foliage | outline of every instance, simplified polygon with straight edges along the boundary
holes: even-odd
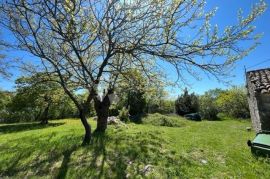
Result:
[[[13,94],[11,92],[0,90],[0,110],[4,110],[7,106],[9,102],[10,104],[11,99]]]
[[[214,120],[216,120],[218,118],[217,116],[219,112],[219,109],[216,103],[217,98],[219,97],[219,92],[217,92],[221,90],[217,89],[215,90],[210,90],[208,91],[203,95],[199,97],[199,110],[201,115],[203,119]]]
[[[120,120],[124,122],[128,122],[129,120],[129,110],[127,108],[123,107],[120,111],[119,109],[119,115],[118,116]]]
[[[159,76],[159,79],[157,81],[159,80],[159,82],[152,86],[151,90],[146,91],[145,95],[146,101],[146,109],[147,113],[161,113],[166,114],[173,113],[174,111],[174,101],[171,101],[167,99],[168,94],[166,90],[165,92],[165,86],[170,85],[170,84],[166,78],[162,78],[160,74]]]
[[[147,109],[148,113],[156,113],[167,114],[171,114],[175,112],[175,101],[166,99],[161,99],[163,98],[156,100],[158,101],[150,100],[147,104]]]
[[[162,100],[160,104],[160,109],[158,111],[159,113],[164,114],[171,114],[175,112],[175,101],[171,100]]]
[[[119,114],[119,110],[121,110],[117,108],[119,108],[119,105],[115,104],[112,104],[110,107],[109,112],[109,116],[118,116]]]
[[[158,98],[158,88],[154,85],[157,85],[157,81],[161,83],[161,77],[159,77],[153,73],[151,75],[151,79],[137,69],[130,69],[126,71],[124,76],[120,76],[120,81],[118,85],[117,92],[117,93],[120,98],[120,100],[118,104],[118,109],[120,109],[124,107],[128,108],[129,110],[130,115],[134,116],[143,114],[143,113],[147,112],[147,105],[149,104],[149,100],[151,97],[152,101],[154,98]],[[163,89],[163,85],[159,85],[159,89]],[[153,82],[150,81],[153,80]]]
[[[129,92],[128,93],[127,102],[129,109],[130,116],[131,115],[136,115],[141,114],[145,112],[146,100],[144,97],[144,92],[136,91],[131,91]]]
[[[234,87],[221,93],[216,102],[221,111],[222,112],[232,117],[237,118],[249,118],[250,116],[248,103],[247,98],[247,92],[245,88],[243,87]]]
[[[57,83],[48,81],[46,82],[40,82],[42,79],[42,74],[38,74],[30,77],[21,77],[16,80],[16,93],[12,99],[8,106],[9,114],[7,117],[9,122],[14,121],[24,121],[43,120],[69,117],[73,117],[77,115],[77,111],[72,102],[65,94],[62,89]]]
[[[269,163],[269,159],[255,158],[252,155],[246,144],[246,139],[251,139],[255,136],[254,132],[245,132],[245,127],[251,125],[249,121],[227,120],[222,120],[218,122],[212,121],[204,121],[200,123],[179,119],[184,124],[181,128],[165,127],[160,126],[127,124],[127,127],[117,128],[110,126],[104,135],[94,135],[92,147],[81,147],[79,143],[84,132],[79,120],[68,119],[64,120],[54,121],[47,126],[42,126],[35,123],[30,123],[6,125],[0,125],[0,178],[6,178],[52,178],[150,178],[270,178]],[[95,127],[93,120],[88,121]],[[202,163],[203,160],[208,163]]]
[[[182,123],[184,122],[178,119],[180,118],[175,116],[170,116],[164,115],[157,113],[153,113],[155,114],[149,114],[145,117],[142,119],[142,123],[145,124],[150,124],[155,126],[159,126],[174,127],[182,127],[186,124]]]
[[[1,122],[5,120],[5,118],[6,120],[9,114],[8,107],[8,106],[11,102],[12,98],[14,94],[10,92],[0,90],[0,120]]]
[[[175,106],[176,112],[178,115],[182,115],[182,116],[186,114],[194,113],[198,112],[199,108],[199,103],[198,98],[194,93],[190,94],[189,94],[187,89],[185,89],[183,94],[177,98],[177,100],[175,102]]]

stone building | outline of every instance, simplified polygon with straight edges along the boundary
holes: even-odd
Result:
[[[257,133],[261,131],[270,131],[270,68],[266,69],[263,69],[252,71],[247,72],[246,75],[247,81],[248,95],[248,99],[252,123],[254,129]]]

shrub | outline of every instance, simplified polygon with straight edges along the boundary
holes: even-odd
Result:
[[[215,98],[208,93],[206,93],[200,97],[199,102],[199,107],[200,115],[201,115],[203,119],[214,120],[216,120],[218,118],[217,116],[219,112],[218,108],[215,101]]]
[[[231,89],[227,90],[220,94],[220,95],[217,100],[217,104],[223,113],[231,117],[238,118],[247,118],[250,116],[248,103],[247,98],[247,93],[245,88],[243,87],[234,87]]]
[[[163,99],[159,100],[159,101],[155,103],[150,101],[147,105],[147,109],[148,113],[157,113],[166,114],[170,114],[174,113],[175,109],[175,102],[170,100],[166,100],[166,99],[164,100]]]
[[[187,89],[185,89],[183,94],[177,98],[177,100],[175,102],[175,106],[176,112],[177,114],[182,116],[187,114],[194,113],[198,112],[199,106],[198,98],[194,93],[190,94],[188,93]]]
[[[128,108],[127,110],[124,106],[120,111],[119,109],[119,115],[118,116],[120,120],[124,122],[128,122],[129,120],[129,113]]]
[[[184,124],[180,119],[179,121],[179,117],[172,116],[168,116],[157,113],[153,113],[155,114],[149,114],[145,117],[142,119],[142,123],[145,124],[149,124],[157,126],[161,126],[174,127],[180,127],[184,126]]]

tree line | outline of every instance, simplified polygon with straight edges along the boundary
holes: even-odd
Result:
[[[187,89],[185,89],[183,94],[176,99],[175,104],[176,113],[183,116],[183,115],[193,113],[199,113],[203,119],[212,120],[217,120],[219,114],[223,114],[228,117],[237,118],[241,118],[246,119],[250,117],[250,113],[248,104],[247,95],[247,89],[242,86],[233,86],[233,87],[225,90],[219,89],[214,89],[207,91],[202,95],[196,95],[193,93],[189,93]]]
[[[168,99],[168,95],[163,86],[155,87],[156,86],[140,88],[139,86],[145,86],[147,82],[142,80],[133,87],[123,81],[115,94],[117,99],[113,101],[109,109],[108,116],[118,116],[125,122],[130,119],[136,121],[142,116],[149,113],[174,114],[175,113],[182,116],[192,113],[199,113],[203,119],[214,120],[218,120],[218,114],[222,113],[228,116],[236,118],[249,118],[249,110],[247,101],[246,90],[244,87],[233,87],[227,90],[215,89],[207,91],[202,95],[191,94],[186,88],[183,92],[176,100]],[[0,118],[2,122],[40,121],[43,124],[47,124],[49,119],[78,118],[80,115],[78,110],[72,101],[65,93],[59,84],[54,82],[47,82],[45,83],[41,81],[44,74],[27,77],[21,77],[16,80],[16,87],[14,92],[0,90]],[[94,103],[90,103],[86,112],[86,117],[93,117],[97,115]],[[74,94],[82,102],[87,100],[87,91],[82,91]],[[136,78],[143,79],[139,72],[133,72]]]
[[[39,73],[32,76],[19,77],[16,81],[15,91],[0,91],[1,98],[0,105],[0,119],[5,122],[35,121],[39,121],[43,124],[47,124],[49,119],[77,118],[81,115],[72,100],[68,97],[59,84],[52,81],[48,81],[44,82],[44,73]],[[119,85],[118,89],[114,92],[114,96],[109,99],[111,104],[107,116],[118,116],[120,111],[124,108],[128,110],[128,114],[134,117],[138,117],[146,113],[153,113],[157,112],[162,113],[174,113],[174,102],[166,99],[166,93],[161,83],[158,87],[154,85],[147,85],[146,78],[140,75],[140,72],[136,71],[131,71],[130,78],[134,78],[133,82],[136,81],[136,85],[132,85],[126,81],[122,81]],[[85,112],[87,117],[92,117],[97,115],[94,102],[92,101]],[[79,101],[84,102],[87,98],[87,91],[81,90],[83,91],[78,91],[73,94]],[[104,98],[104,93],[99,94],[99,98]],[[144,86],[141,89],[140,86]]]

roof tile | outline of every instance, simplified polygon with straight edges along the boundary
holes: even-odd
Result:
[[[261,93],[265,94],[266,93],[270,94],[270,68],[266,69],[264,69],[253,71],[247,72],[247,80],[254,84],[255,88],[255,92]]]

